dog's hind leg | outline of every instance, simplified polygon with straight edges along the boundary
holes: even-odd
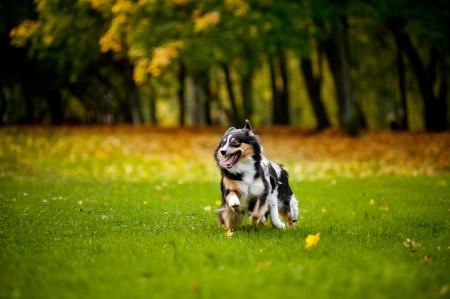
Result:
[[[250,219],[253,224],[258,224],[258,228],[259,226],[260,228],[265,226],[266,219],[265,214],[266,214],[268,210],[268,206],[267,197],[263,195],[258,197],[257,198]]]
[[[268,198],[268,203],[270,216],[272,225],[280,229],[286,229],[286,225],[283,223],[279,217],[278,210],[278,204],[277,200],[276,191],[275,194],[270,195]]]
[[[296,222],[297,222],[298,212],[298,202],[293,194],[292,194],[288,202],[284,201],[279,203],[280,207],[279,208],[279,212],[284,219],[289,228],[293,228],[294,227]]]

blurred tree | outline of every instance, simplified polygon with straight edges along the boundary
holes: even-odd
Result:
[[[305,80],[309,98],[314,111],[315,116],[317,121],[317,129],[322,130],[330,127],[330,123],[323,104],[321,94],[322,70],[322,54],[323,50],[321,48],[322,43],[320,41],[317,49],[319,70],[317,75],[314,74],[312,65],[312,61],[309,55],[304,55],[301,59],[301,71]]]
[[[420,1],[412,1],[399,0],[392,2],[386,2],[382,6],[374,5],[375,9],[394,36],[398,49],[407,57],[417,81],[419,89],[424,105],[425,128],[430,131],[439,131],[448,128],[447,111],[448,79],[448,62],[447,58],[450,53],[450,41],[448,37],[450,33],[450,6],[448,1],[436,0],[424,2]],[[414,43],[414,39],[420,43],[420,50]]]
[[[0,73],[0,82],[3,88],[0,98],[0,115],[10,115],[14,107],[26,106],[26,112],[15,112],[15,120],[42,122],[47,111],[55,125],[65,121],[100,122],[119,122],[166,121],[168,111],[178,114],[172,121],[181,124],[241,123],[245,118],[254,118],[254,112],[265,108],[263,123],[287,124],[298,121],[300,113],[314,114],[318,130],[337,123],[350,134],[355,134],[368,122],[371,127],[386,127],[386,114],[393,112],[400,119],[399,126],[406,127],[421,106],[414,102],[416,88],[423,98],[425,126],[429,130],[441,130],[447,126],[449,34],[449,4],[442,0],[432,0],[427,2],[399,0],[384,2],[349,0],[331,1],[327,0],[303,1],[211,0],[66,0],[29,2],[22,0],[0,4],[0,11],[12,12],[0,21],[1,46],[16,60],[6,61]],[[324,85],[334,81],[334,92]],[[310,101],[302,101],[303,93]],[[304,81],[297,82],[301,73]],[[311,104],[311,108],[298,106]],[[417,83],[412,84],[412,75]]]
[[[324,42],[324,47],[327,57],[331,73],[332,73],[336,90],[336,95],[339,110],[338,117],[340,126],[350,135],[356,135],[362,126],[361,119],[361,112],[358,108],[357,99],[353,91],[350,73],[351,69],[350,60],[351,58],[349,49],[347,15],[348,9],[346,0],[326,3],[330,13],[321,19],[316,17],[319,22],[324,22],[318,24],[325,31],[328,36]],[[317,12],[317,8],[314,10]]]
[[[36,104],[33,108],[33,102],[31,99],[31,95],[37,86],[33,85],[34,79],[38,79],[39,77],[34,78],[34,74],[33,70],[37,68],[35,60],[27,55],[26,49],[18,49],[10,44],[10,31],[26,19],[31,19],[35,18],[34,7],[33,2],[28,0],[21,0],[17,1],[2,1],[0,4],[0,13],[2,16],[0,19],[0,47],[2,54],[2,61],[0,71],[0,124],[8,123],[13,111],[9,111],[8,105],[13,99],[18,97],[17,92],[17,87],[27,87],[22,89],[24,92],[23,97],[26,104],[24,108],[25,110],[25,119],[19,121],[32,123],[39,120],[35,116]]]

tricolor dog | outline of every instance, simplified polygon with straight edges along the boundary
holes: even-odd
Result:
[[[228,128],[214,152],[214,156],[222,174],[221,182],[222,200],[218,216],[220,224],[227,230],[240,226],[244,217],[249,215],[251,223],[263,228],[270,214],[271,224],[280,229],[291,228],[297,223],[298,211],[298,203],[288,183],[288,173],[279,165],[268,161],[262,154],[263,150],[257,136],[253,133],[250,123],[247,119],[244,129]],[[285,223],[281,221],[280,216],[284,219]]]

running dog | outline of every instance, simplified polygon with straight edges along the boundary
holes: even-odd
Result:
[[[245,216],[250,216],[250,223],[263,228],[270,214],[271,224],[280,229],[291,228],[297,223],[298,211],[298,203],[288,183],[288,173],[279,165],[268,161],[262,154],[263,150],[257,137],[254,133],[248,120],[246,120],[245,128],[241,129],[230,128],[226,131],[214,152],[214,157],[221,172],[221,183],[222,201],[219,210],[218,220],[227,231],[234,227],[240,226]],[[281,221],[279,216],[285,220],[286,224]]]

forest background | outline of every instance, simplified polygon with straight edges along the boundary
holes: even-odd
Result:
[[[160,125],[237,125],[247,118],[257,125],[285,124],[322,129],[332,126],[341,128],[352,136],[362,129],[397,128],[411,130],[441,131],[449,128],[450,2],[443,0],[420,1],[416,0],[375,1],[348,0],[280,1],[264,0],[138,0],[9,0],[0,2],[0,40],[3,60],[0,70],[0,116],[3,124],[55,124],[149,123]]]

